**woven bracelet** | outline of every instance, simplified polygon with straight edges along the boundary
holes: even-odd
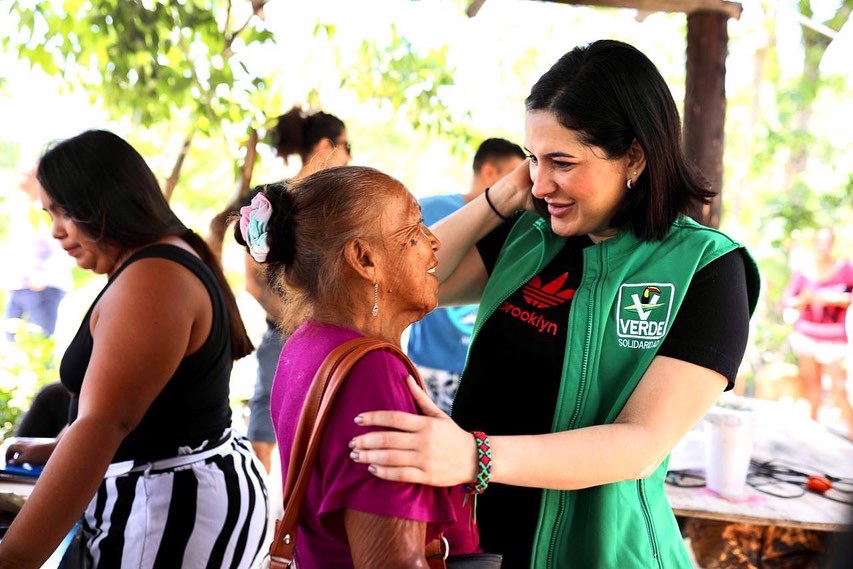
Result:
[[[489,194],[490,187],[487,187],[484,192],[485,198],[489,206],[496,215],[502,220],[507,221],[509,218],[500,213],[494,205],[490,199]]]
[[[478,469],[476,478],[473,484],[468,484],[464,485],[463,490],[467,493],[477,495],[482,494],[486,489],[490,481],[492,461],[491,454],[490,441],[488,435],[480,431],[473,431],[472,434],[476,440],[477,450]]]

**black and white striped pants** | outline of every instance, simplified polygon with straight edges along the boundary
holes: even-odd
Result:
[[[260,465],[243,437],[231,437],[216,448],[132,468],[129,472],[116,474],[112,465],[98,491],[84,513],[81,530],[82,542],[90,567],[106,569],[203,569],[248,569],[255,566],[266,535],[268,515],[268,495]]]

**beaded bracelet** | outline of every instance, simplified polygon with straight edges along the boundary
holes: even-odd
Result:
[[[465,484],[463,488],[464,492],[476,495],[482,494],[486,489],[490,481],[492,461],[491,454],[490,441],[488,435],[480,431],[473,431],[472,434],[475,439],[477,447],[478,470],[474,484]]]
[[[486,200],[489,206],[496,215],[506,222],[509,218],[500,213],[491,201],[489,195],[490,187],[487,187],[484,192]]]

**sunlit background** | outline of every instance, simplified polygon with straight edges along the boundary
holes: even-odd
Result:
[[[210,135],[196,134],[170,203],[187,223],[205,235],[210,221],[237,192],[237,174],[249,125],[259,130],[296,104],[322,109],[341,117],[347,123],[355,164],[375,166],[399,178],[418,196],[466,191],[470,182],[472,154],[481,138],[498,135],[523,144],[523,101],[531,85],[558,57],[576,45],[604,37],[633,43],[659,66],[680,105],[684,100],[686,17],[682,14],[638,14],[635,10],[590,8],[524,0],[488,0],[474,18],[464,15],[468,2],[460,0],[316,0],[299,2],[274,0],[264,8],[265,21],[255,25],[272,33],[274,40],[247,48],[235,41],[232,63],[237,82],[262,76],[265,85],[251,94],[233,91],[253,113],[210,128]],[[811,0],[812,14],[803,15],[793,0],[745,0],[741,18],[730,20],[722,228],[749,246],[761,265],[765,286],[743,372],[747,386],[767,364],[792,361],[779,300],[800,236],[816,225],[834,224],[838,232],[838,251],[853,253],[853,128],[853,32],[849,21],[838,30],[823,25],[842,5],[839,0]],[[129,139],[145,156],[162,181],[168,176],[195,117],[177,109],[169,119],[144,128],[133,111],[119,116],[105,108],[105,97],[32,66],[7,45],[0,57],[0,240],[8,240],[9,220],[20,211],[22,196],[17,187],[18,175],[30,169],[47,142],[97,127],[110,129]],[[795,180],[789,179],[788,121],[794,121],[804,68],[803,25],[831,42],[820,62],[820,85],[808,115],[809,158]],[[103,280],[77,271],[75,291],[62,303],[55,350],[61,353]],[[300,165],[297,157],[287,166],[262,142],[252,183],[271,182],[294,174]],[[249,397],[254,381],[253,358],[245,358],[234,371],[235,400]],[[242,252],[227,237],[223,259],[236,291],[242,291]],[[31,31],[8,13],[11,1],[0,0],[0,37],[15,39]],[[256,340],[263,330],[263,314],[247,294],[239,292],[244,314]],[[8,353],[0,364],[0,384],[22,385],[21,375],[9,374]],[[407,87],[394,93],[391,71],[399,72]],[[14,404],[26,399],[33,390],[25,386]],[[426,91],[430,98],[418,107],[415,99]],[[32,44],[38,43],[45,30],[36,30]]]

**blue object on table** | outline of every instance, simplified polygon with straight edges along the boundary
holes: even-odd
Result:
[[[2,468],[0,468],[0,472],[4,472],[8,474],[12,474],[37,478],[41,473],[43,469],[43,465],[30,465],[28,462],[20,465],[11,464],[5,463],[7,464],[2,464]]]

